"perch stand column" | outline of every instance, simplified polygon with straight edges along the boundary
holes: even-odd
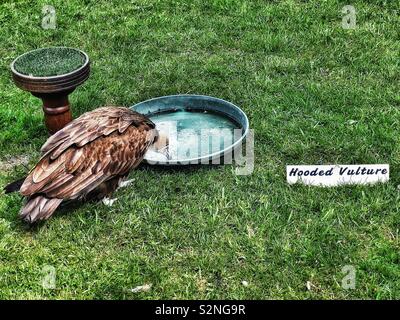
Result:
[[[31,93],[35,96],[41,99],[43,103],[43,109],[46,127],[51,135],[61,129],[70,122],[72,121],[72,115],[68,98],[68,96],[73,90],[73,89],[66,92],[58,93]]]

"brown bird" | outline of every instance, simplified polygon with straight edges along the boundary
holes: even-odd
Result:
[[[82,115],[49,138],[41,148],[42,156],[40,160],[30,172],[20,187],[20,193],[27,197],[27,202],[20,212],[20,217],[30,223],[49,218],[63,200],[84,199],[101,199],[109,195],[116,190],[123,179],[127,177],[130,171],[139,165],[148,149],[151,148],[168,156],[168,139],[158,133],[153,122],[145,116],[130,109],[122,107],[102,107]],[[18,181],[5,187],[6,192],[15,191]]]

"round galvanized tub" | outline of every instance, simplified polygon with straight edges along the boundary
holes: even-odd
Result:
[[[171,159],[155,157],[146,153],[145,159],[149,164],[164,165],[182,165],[195,164],[216,163],[216,159],[224,158],[227,154],[231,154],[235,148],[240,147],[249,130],[249,122],[247,116],[239,107],[232,103],[218,98],[201,95],[172,95],[155,98],[141,102],[131,107],[138,112],[146,115],[156,124],[156,128],[162,133],[161,125],[166,123],[161,120],[170,119],[177,119],[176,134],[178,138],[174,140],[170,138],[170,150],[174,147],[179,151],[179,146],[187,144],[188,138],[183,133],[189,132],[193,129],[194,134],[188,137],[193,138],[194,135],[202,130],[201,134],[209,132],[213,134],[217,131],[217,140],[225,139],[223,143],[217,142],[213,148],[205,148],[206,152],[191,153],[177,152]],[[208,139],[206,143],[214,138],[201,135]],[[199,144],[201,144],[201,138],[198,138]],[[198,150],[203,150],[201,145]],[[177,146],[171,145],[171,143],[177,144]],[[228,127],[226,130],[222,127]]]

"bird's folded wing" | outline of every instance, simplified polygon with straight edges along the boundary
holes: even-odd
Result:
[[[51,160],[55,159],[63,153],[68,148],[73,145],[81,147],[90,142],[102,136],[107,136],[116,131],[123,133],[131,125],[138,127],[144,124],[148,126],[151,130],[155,127],[154,123],[146,117],[138,113],[128,112],[126,108],[110,107],[103,107],[89,113],[84,114],[71,122],[66,126],[48,139],[41,149],[43,156],[50,155]]]
[[[20,190],[23,195],[28,196],[40,193],[52,198],[73,199],[85,195],[103,182],[117,175],[122,175],[126,173],[141,160],[145,152],[154,139],[154,124],[147,117],[125,108],[113,107],[104,107],[85,114],[71,122],[61,130],[49,138],[42,148],[42,157],[25,180]]]
[[[31,172],[26,179],[20,190],[23,195],[28,196],[39,193],[51,198],[73,199],[81,197],[93,190],[100,184],[118,175],[123,175],[140,162],[151,141],[147,132],[132,126],[121,135],[117,132],[105,137],[101,137],[95,141],[82,147],[72,146],[54,160],[51,159],[50,154],[45,155]]]

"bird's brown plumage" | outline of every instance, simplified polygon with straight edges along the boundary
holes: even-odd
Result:
[[[25,206],[21,211],[21,217],[30,222],[47,219],[63,200],[82,198],[101,189],[101,185],[109,182],[116,187],[115,181],[126,175],[141,162],[148,148],[152,145],[158,134],[153,123],[145,116],[126,108],[118,107],[103,107],[84,114],[70,123],[48,139],[41,149],[43,156],[29,174],[22,185],[20,191],[28,200]]]

